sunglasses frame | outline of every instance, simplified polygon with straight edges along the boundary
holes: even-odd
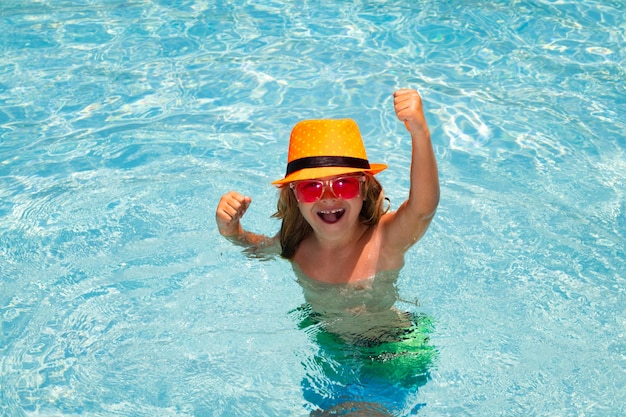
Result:
[[[366,182],[366,175],[360,174],[362,175],[343,175],[335,177],[331,179],[322,180],[318,179],[303,180],[290,183],[289,185],[292,190],[297,201],[309,204],[319,201],[325,193],[328,187],[333,195],[337,198],[344,198],[337,195],[334,190],[333,186],[336,181],[348,178],[356,178],[359,182],[359,193],[351,198],[355,198],[361,194],[361,185]],[[301,201],[298,197],[296,189],[298,183],[309,182],[321,183],[323,188],[318,198],[311,202]]]

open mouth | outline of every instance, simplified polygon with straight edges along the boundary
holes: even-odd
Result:
[[[334,209],[332,210],[326,210],[320,211],[317,213],[320,218],[326,223],[331,224],[335,223],[340,220],[340,218],[344,215],[345,211],[345,209]]]

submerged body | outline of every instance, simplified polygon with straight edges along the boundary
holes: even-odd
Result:
[[[354,343],[366,339],[384,338],[384,330],[405,328],[411,324],[406,315],[394,308],[398,298],[398,292],[396,282],[398,275],[397,271],[382,273],[375,277],[365,280],[360,280],[354,283],[334,284],[317,281],[305,275],[298,267],[294,266],[298,282],[302,288],[305,300],[310,308],[311,313],[323,324],[324,330],[335,334],[344,341]]]
[[[321,410],[331,410],[326,414],[320,413],[311,415],[342,415],[353,410],[358,415],[377,415],[384,416],[397,415],[417,390],[429,380],[432,363],[436,359],[437,351],[429,342],[433,327],[432,319],[424,315],[402,311],[397,308],[398,294],[396,284],[398,271],[382,273],[373,278],[352,283],[332,284],[317,281],[306,276],[294,266],[299,283],[303,289],[306,304],[292,312],[302,330],[306,331],[319,348],[312,360],[304,362],[307,372],[306,377],[302,384],[305,398]]]

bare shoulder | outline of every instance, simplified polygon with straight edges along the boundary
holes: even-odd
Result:
[[[402,258],[408,249],[421,239],[428,227],[432,219],[432,215],[426,216],[412,216],[405,206],[406,202],[395,211],[386,213],[381,219],[378,226],[381,242],[381,252],[388,257],[398,257]]]

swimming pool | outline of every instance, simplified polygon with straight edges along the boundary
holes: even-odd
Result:
[[[395,208],[407,194],[410,147],[404,127],[394,119],[391,95],[394,89],[407,85],[421,91],[439,164],[443,200],[427,236],[409,252],[398,284],[399,308],[432,318],[430,343],[438,351],[424,382],[398,409],[397,416],[573,415],[610,416],[626,414],[626,174],[625,3],[621,1],[360,1],[356,2],[218,1],[10,1],[0,6],[0,414],[10,416],[50,415],[215,416],[306,416],[315,408],[302,383],[308,378],[333,383],[313,362],[320,348],[293,316],[305,299],[289,265],[280,259],[258,261],[219,237],[214,224],[214,209],[220,194],[235,188],[255,199],[245,218],[248,229],[274,234],[279,224],[268,218],[275,210],[276,191],[269,183],[283,175],[289,131],[299,119],[350,116],[359,122],[371,159],[391,165],[379,177]],[[361,396],[380,394],[381,387],[362,386]]]

